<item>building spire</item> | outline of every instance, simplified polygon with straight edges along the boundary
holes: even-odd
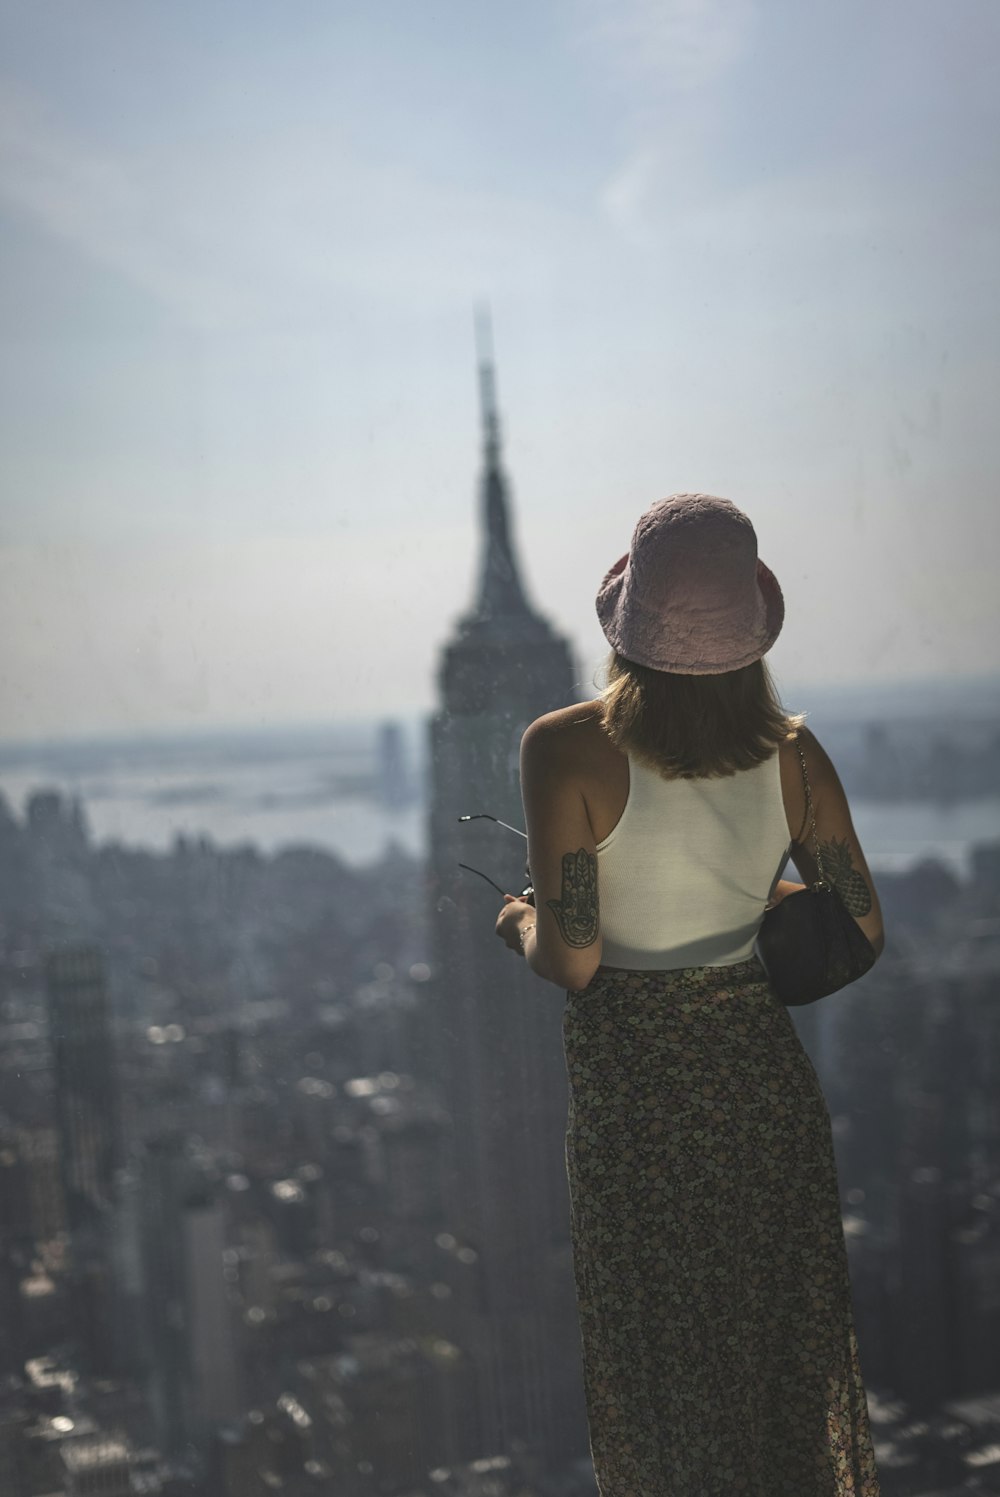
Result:
[[[493,358],[492,329],[488,307],[482,305],[477,308],[475,315],[475,328],[485,462],[486,469],[500,465],[500,435],[499,416],[496,399],[496,382]]]
[[[481,484],[484,529],[481,578],[475,613],[479,620],[530,613],[514,556],[510,532],[508,490],[501,459],[501,443],[492,342],[492,329],[488,308],[480,306],[476,312],[476,338],[483,434],[483,470]]]

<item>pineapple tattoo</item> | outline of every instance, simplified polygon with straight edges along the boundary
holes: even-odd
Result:
[[[872,907],[871,894],[864,876],[853,867],[850,849],[846,839],[840,840],[835,838],[821,845],[824,873],[829,881],[838,891],[848,912],[855,917],[867,915]]]
[[[567,853],[562,860],[562,887],[560,899],[546,902],[556,918],[563,938],[569,946],[586,947],[595,940],[598,932],[598,906],[596,857],[582,848],[575,853]]]

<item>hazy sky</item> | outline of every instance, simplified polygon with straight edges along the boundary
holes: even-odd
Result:
[[[2,407],[0,411],[0,732],[5,738],[407,712],[432,704],[436,651],[470,598],[477,564],[477,419],[472,304],[490,299],[519,549],[533,601],[576,641],[583,680],[602,654],[593,594],[645,506],[673,490],[704,489],[745,507],[787,596],[786,630],[771,657],[783,681],[826,683],[996,672],[1000,357],[1000,9],[994,0],[780,0],[507,0],[507,4],[233,0],[3,0],[0,126]]]

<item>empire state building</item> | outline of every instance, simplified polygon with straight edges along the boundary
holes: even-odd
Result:
[[[561,1031],[564,994],[539,978],[493,932],[500,899],[487,883],[458,867],[470,864],[513,893],[525,887],[525,844],[521,838],[487,820],[459,823],[463,814],[488,813],[516,827],[523,825],[518,773],[520,736],[534,718],[577,700],[570,647],[528,600],[515,555],[491,355],[481,353],[479,373],[482,408],[481,553],[475,602],[443,649],[439,670],[440,707],[431,727],[431,918],[434,981],[429,986],[427,1051],[452,1126],[443,1188],[449,1240],[459,1244],[476,1271],[457,1331],[476,1382],[461,1440],[469,1457],[527,1452],[552,1471],[588,1453],[578,1321],[572,1273],[565,1157],[567,1086]]]

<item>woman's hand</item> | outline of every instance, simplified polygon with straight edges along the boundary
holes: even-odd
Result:
[[[521,955],[524,954],[521,938],[521,931],[524,926],[534,924],[536,915],[534,906],[510,894],[505,894],[503,907],[496,921],[496,933],[511,950]]]
[[[787,880],[780,880],[775,887],[770,899],[765,907],[766,910],[772,909],[790,894],[803,890],[806,885]]]

